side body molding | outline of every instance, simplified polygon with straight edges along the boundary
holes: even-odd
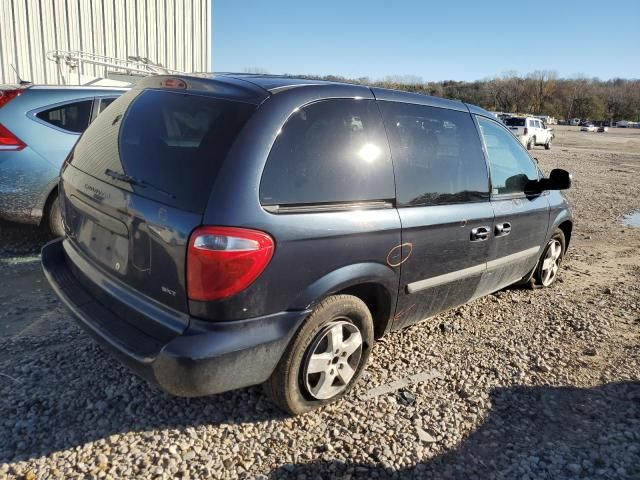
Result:
[[[407,293],[412,294],[430,288],[461,280],[470,277],[481,274],[487,271],[498,269],[516,262],[529,259],[537,255],[541,249],[538,245],[525,250],[512,254],[481,264],[460,270],[410,283],[406,287]]]

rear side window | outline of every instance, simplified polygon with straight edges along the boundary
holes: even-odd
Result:
[[[213,183],[230,147],[246,121],[255,109],[254,105],[189,94],[152,90],[145,90],[141,92],[131,91],[116,101],[97,117],[75,148],[72,164],[82,170],[118,187],[135,191],[139,195],[182,209],[197,212],[204,211]],[[128,175],[134,181],[129,183],[118,180],[107,174],[107,170]]]
[[[394,179],[388,144],[378,108],[374,100],[332,99],[317,102],[299,109],[288,119],[272,148],[261,180],[260,195],[262,205],[282,205],[349,202],[392,199],[395,195]]]
[[[95,104],[94,102],[93,110],[91,118],[91,122],[110,105],[119,97],[103,97],[101,98],[97,98]]]
[[[488,174],[479,136],[471,115],[467,113],[426,106],[389,102],[380,102],[389,135],[396,173],[398,205],[403,206],[412,206],[485,201],[489,196],[489,185]]]
[[[42,111],[36,114],[38,118],[49,124],[64,130],[74,133],[82,133],[88,127],[90,119],[93,100],[91,99],[66,104]]]
[[[116,100],[116,98],[101,98],[99,106],[98,113],[100,113],[105,110],[108,106]]]

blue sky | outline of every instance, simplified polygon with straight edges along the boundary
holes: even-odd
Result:
[[[416,75],[430,81],[450,79],[461,80],[483,79],[511,70],[524,74],[536,70],[556,70],[560,76],[569,77],[579,74],[606,79],[615,77],[640,78],[640,0],[594,1],[590,0],[432,1],[291,0],[273,1],[245,0],[213,0],[213,71],[243,71],[247,68],[262,68],[270,73],[329,74],[377,79],[390,75]]]

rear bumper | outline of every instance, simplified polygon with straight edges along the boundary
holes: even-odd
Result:
[[[274,370],[293,334],[309,312],[305,311],[285,312],[241,321],[207,322],[188,317],[186,328],[181,319],[167,320],[165,310],[159,314],[156,307],[139,308],[147,300],[137,299],[135,311],[122,316],[123,308],[134,309],[123,305],[112,285],[107,288],[109,295],[100,295],[99,300],[74,274],[69,245],[65,248],[63,239],[56,239],[42,248],[42,267],[51,287],[70,310],[80,325],[113,354],[140,376],[156,384],[169,393],[180,396],[200,396],[218,393],[265,382]],[[150,333],[148,325],[157,322],[159,327]],[[130,320],[144,316],[140,325]]]

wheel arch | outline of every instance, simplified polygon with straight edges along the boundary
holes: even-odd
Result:
[[[294,303],[293,308],[300,309],[308,309],[313,307],[329,296],[337,294],[345,294],[352,295],[362,300],[367,306],[372,314],[375,338],[379,338],[385,334],[391,326],[397,300],[399,276],[396,270],[384,265],[376,263],[360,263],[343,267],[328,273],[313,283],[300,294]]]
[[[565,220],[556,226],[563,232],[565,239],[565,251],[568,250],[572,233],[573,222],[570,220]]]
[[[389,291],[379,283],[361,283],[344,289],[334,293],[339,294],[353,295],[363,301],[367,306],[371,313],[374,325],[374,337],[377,339],[382,337],[389,329],[392,323],[392,309],[395,305]]]
[[[52,202],[58,194],[58,189],[59,179],[57,178],[52,181],[43,189],[41,194],[39,195],[35,205],[32,209],[31,215],[35,223],[42,226],[44,221],[45,222]]]

